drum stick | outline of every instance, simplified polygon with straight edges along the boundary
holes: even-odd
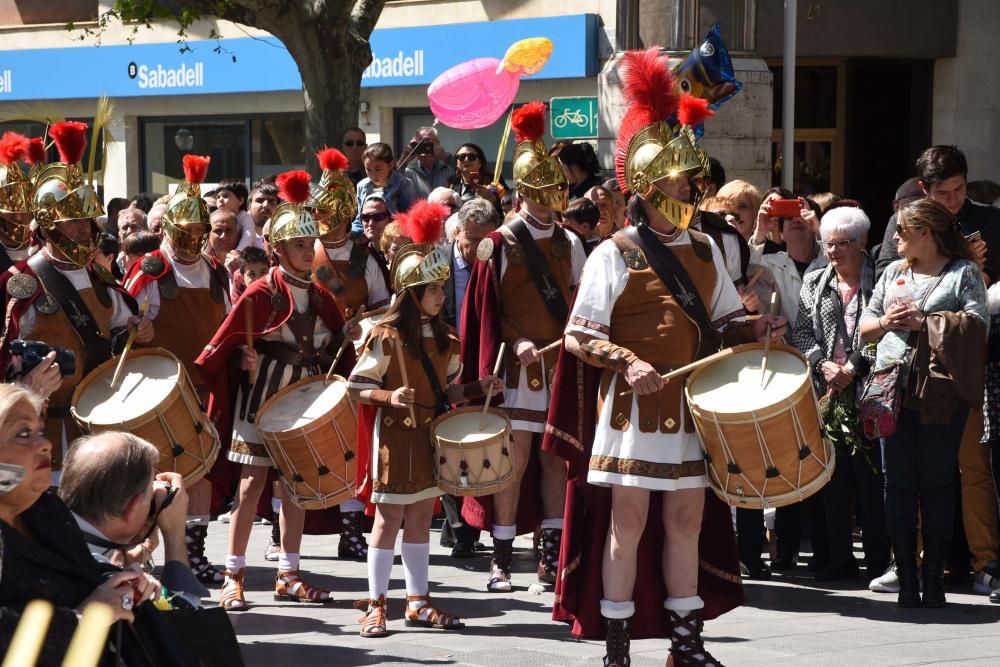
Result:
[[[138,323],[135,328],[129,335],[120,357],[111,381],[111,388],[114,389],[117,385],[127,355],[133,345],[137,333]],[[145,315],[148,308],[148,294],[144,299],[139,311],[140,321]]]
[[[254,348],[253,337],[253,299],[245,299],[244,322],[245,326],[248,352],[252,352]],[[249,384],[252,386],[255,382],[255,378],[256,364],[254,364],[248,369],[249,379]]]
[[[487,392],[486,398],[482,412],[479,428],[481,431],[485,426],[486,416],[488,412],[493,393],[494,393],[492,383]],[[495,377],[498,375],[506,349],[506,342],[501,342],[492,375]]]
[[[661,379],[665,382],[675,377],[687,374],[702,366],[706,365],[732,354],[734,350],[733,348],[727,348],[716,353],[693,362],[662,375]],[[633,393],[632,388],[619,393],[619,396],[625,396]]]
[[[90,603],[85,608],[76,630],[72,636],[63,664],[84,666],[97,665],[107,637],[108,632],[114,620],[111,607],[103,603]]]
[[[344,339],[324,379],[324,383],[328,383],[334,372],[334,370],[345,350],[352,342],[347,334],[351,328],[352,328],[364,317],[366,308],[365,306],[361,306],[351,319],[345,325],[344,330],[345,334]]]
[[[396,338],[392,338],[395,350],[397,355],[404,387],[409,387],[406,366],[403,356],[403,349]],[[416,425],[415,415],[412,403],[407,406],[408,408],[410,418],[414,425]]]
[[[562,343],[562,338],[560,338],[546,346],[538,350],[540,354],[544,354],[552,350],[556,349],[560,347]]]
[[[751,278],[745,286],[745,290],[748,290],[754,286],[754,285],[759,279],[763,275],[764,267],[761,267]]]
[[[772,326],[769,322],[766,331],[762,361],[762,366],[760,382],[761,387],[763,387],[765,383],[765,378],[767,358],[771,341]],[[770,315],[773,316],[776,314],[777,306],[777,291],[773,291],[771,295],[770,306]]]
[[[2,663],[3,667],[21,667],[27,665],[35,665],[41,650],[54,610],[53,604],[43,600],[33,600],[27,604],[19,622]]]

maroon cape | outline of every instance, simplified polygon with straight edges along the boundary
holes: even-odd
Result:
[[[477,260],[472,267],[462,312],[461,340],[463,366],[462,383],[472,382],[493,372],[502,339],[501,330],[501,306],[499,296],[500,271],[503,243],[501,233],[495,231],[486,236],[493,242],[493,254],[487,261]],[[518,534],[533,532],[542,519],[542,503],[539,485],[541,474],[536,448],[532,446],[532,456],[522,481],[516,523]],[[481,530],[491,531],[493,524],[493,509],[492,496],[479,497],[466,497],[463,502],[462,516],[468,524]],[[494,396],[491,405],[500,405],[503,401],[503,394]]]
[[[606,629],[599,610],[602,597],[602,559],[611,513],[611,488],[587,484],[587,469],[592,448],[597,414],[597,396],[601,371],[567,352],[564,345],[560,350],[542,449],[567,460],[569,473],[558,578],[555,587],[554,620],[571,623],[573,636],[597,639],[604,638]],[[705,602],[704,618],[712,619],[743,604],[744,599],[730,509],[706,488],[706,500],[699,546],[700,564],[698,592]],[[661,568],[664,533],[662,528],[660,492],[653,492],[646,527],[639,545],[637,561],[637,582],[634,593],[636,609],[631,634],[633,639],[668,636],[667,612],[662,607],[667,595]]]

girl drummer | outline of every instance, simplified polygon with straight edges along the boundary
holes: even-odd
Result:
[[[368,548],[369,599],[360,634],[364,637],[386,636],[385,600],[393,562],[395,538],[403,523],[402,559],[407,593],[406,625],[454,630],[465,626],[459,619],[432,606],[428,594],[429,530],[438,491],[429,432],[430,423],[450,405],[481,397],[492,387],[499,391],[502,383],[491,375],[469,385],[451,384],[461,373],[460,342],[440,316],[445,297],[443,285],[450,272],[450,253],[433,245],[449,212],[445,207],[421,200],[407,213],[395,216],[415,243],[401,249],[393,261],[392,276],[397,297],[382,322],[371,331],[348,383],[354,400],[377,407],[371,434],[371,500],[375,505],[375,521]]]

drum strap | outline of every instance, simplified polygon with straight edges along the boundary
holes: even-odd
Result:
[[[550,267],[538,247],[530,233],[525,222],[518,217],[506,226],[517,241],[523,252],[534,283],[545,304],[548,311],[561,327],[566,322],[569,312],[569,307],[553,275]],[[552,243],[557,243],[557,234],[565,234],[560,226],[554,225]]]
[[[450,405],[438,379],[437,373],[422,344],[420,347],[420,359],[422,366],[435,397],[436,401],[435,412],[435,417],[450,411]],[[405,363],[401,358],[400,363]]]
[[[101,334],[98,323],[72,283],[47,260],[43,253],[37,253],[27,261],[29,266],[41,282],[46,292],[54,298],[82,342],[85,352],[85,361],[84,372],[87,373],[112,356],[111,341],[104,338]]]
[[[10,257],[6,249],[0,246],[0,274],[6,272],[10,267],[14,265],[13,261]]]

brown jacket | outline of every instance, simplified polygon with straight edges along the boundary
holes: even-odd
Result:
[[[955,410],[968,407],[977,408],[982,407],[987,333],[985,325],[977,318],[965,312],[936,312],[928,315],[920,332],[913,358],[906,393],[906,406],[920,411],[923,424],[950,422]]]

